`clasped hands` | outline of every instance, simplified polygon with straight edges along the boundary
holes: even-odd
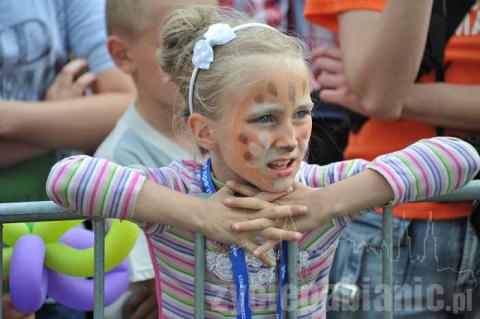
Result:
[[[225,186],[208,199],[211,205],[207,219],[213,220],[205,220],[202,232],[205,236],[224,243],[234,244],[241,247],[258,258],[265,264],[271,266],[275,266],[275,261],[268,257],[267,252],[272,249],[282,240],[299,241],[302,237],[302,233],[313,229],[318,226],[319,221],[318,214],[311,214],[312,203],[308,203],[314,190],[302,184],[297,182],[288,191],[277,193],[262,192],[253,187],[230,181]],[[241,197],[235,195],[246,196]]]

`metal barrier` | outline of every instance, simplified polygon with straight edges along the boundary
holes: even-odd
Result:
[[[89,219],[64,209],[52,202],[46,201],[44,202],[34,202],[6,203],[0,204],[0,238],[3,238],[3,223],[26,222],[34,222],[60,220]],[[104,219],[90,218],[93,224],[94,240],[94,319],[103,319],[104,315],[103,311],[104,307],[104,249],[105,223]],[[3,254],[0,254],[0,291],[3,291],[3,275],[1,266],[3,263]],[[0,318],[3,318],[3,299],[0,297]]]
[[[63,209],[52,202],[32,202],[0,204],[0,238],[3,237],[2,229],[4,223],[80,219],[87,218]],[[392,208],[384,209],[383,221],[382,271],[383,283],[386,288],[384,319],[393,319],[393,308],[394,302],[392,256],[393,247],[392,236]],[[94,296],[95,300],[94,319],[103,319],[104,297],[104,246],[105,226],[104,219],[92,218],[95,237],[94,242]],[[195,235],[195,298],[194,302],[195,308],[195,318],[204,319],[204,303],[205,251],[205,239],[200,233]],[[480,181],[477,180],[451,194],[441,196],[428,200],[443,201],[460,201],[480,199]],[[297,287],[297,259],[298,247],[295,242],[289,242],[288,261],[289,273],[289,287]],[[287,318],[292,319],[297,317],[297,290],[290,288],[288,292],[288,303]],[[4,317],[2,300],[0,297],[0,318]],[[2,284],[2,268],[0,267],[0,289],[3,289]],[[0,265],[3,261],[0,253]]]

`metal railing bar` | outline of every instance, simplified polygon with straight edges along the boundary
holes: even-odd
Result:
[[[194,285],[195,289],[194,302],[194,319],[205,319],[204,312],[205,298],[204,289],[205,281],[204,283],[205,271],[205,239],[203,235],[199,233],[195,233],[195,272]]]
[[[0,253],[0,290],[2,293],[2,298],[0,298],[0,318],[3,318],[3,289],[4,291],[3,282],[3,247],[2,248],[2,253]],[[3,223],[0,223],[0,238],[4,239],[3,238]],[[2,247],[3,245],[3,243],[2,241]]]
[[[288,285],[287,294],[288,292],[287,301],[287,319],[297,319],[298,297],[298,287],[297,270],[298,246],[298,242],[290,241],[288,243],[288,263],[287,267],[288,271]]]
[[[105,236],[105,219],[101,218],[96,218],[93,220],[94,242],[94,309],[94,319],[104,319],[104,280],[105,274],[104,270]]]
[[[428,199],[422,200],[418,202],[427,202],[434,201],[438,202],[461,201],[468,201],[473,200],[480,199],[480,180],[474,180],[470,182],[470,183],[454,192],[447,194]]]
[[[65,209],[50,201],[38,201],[34,202],[6,203],[0,203],[0,222],[6,223],[9,222],[23,222],[63,220],[84,219],[90,219],[90,218],[82,216]]]
[[[382,240],[382,278],[385,296],[384,297],[385,302],[384,307],[384,319],[393,319],[394,307],[393,308],[394,302],[393,271],[392,251],[393,253],[393,229],[392,225],[393,215],[393,208],[386,208],[383,210],[382,227],[383,225]]]

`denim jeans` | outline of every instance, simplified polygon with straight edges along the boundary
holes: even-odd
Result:
[[[393,226],[393,246],[394,318],[480,318],[480,275],[479,271],[480,257],[479,242],[472,227],[467,218],[445,220],[425,221],[403,220],[394,217]],[[381,254],[382,240],[382,215],[374,213],[367,213],[348,225],[340,240],[335,256],[330,275],[330,284],[328,318],[383,318],[384,303],[383,297]]]

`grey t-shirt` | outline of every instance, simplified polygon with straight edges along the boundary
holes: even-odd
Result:
[[[183,159],[187,159],[191,157],[188,153],[173,142],[164,136],[143,119],[136,109],[133,103],[118,121],[114,129],[98,148],[94,155],[96,157],[108,159],[122,165],[140,164],[150,167],[160,167],[168,165],[174,160]],[[135,282],[154,278],[153,267],[150,260],[147,244],[144,236],[140,236],[128,259],[131,272],[130,277],[130,281]]]
[[[89,62],[89,68],[94,74],[114,66],[106,46],[105,9],[105,0],[6,0],[0,2],[0,100],[24,100],[37,101],[42,100],[46,91],[60,70],[67,63],[70,53],[76,58],[86,58]]]

